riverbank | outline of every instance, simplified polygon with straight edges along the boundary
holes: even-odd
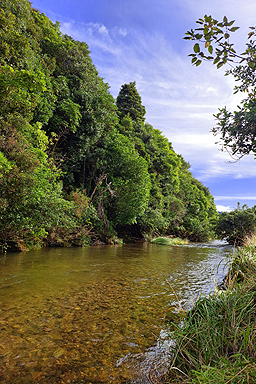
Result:
[[[256,251],[255,246],[239,248],[235,253],[222,289],[218,289],[207,297],[201,298],[197,301],[193,309],[186,312],[179,311],[178,321],[172,324],[174,331],[170,333],[170,337],[174,342],[174,346],[170,351],[170,360],[168,374],[164,383],[192,383],[196,384],[203,383],[256,383],[256,348],[255,344],[256,328]]]

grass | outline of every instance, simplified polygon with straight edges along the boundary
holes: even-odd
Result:
[[[225,384],[232,383],[256,383],[256,248],[244,247],[238,250],[230,266],[228,275],[225,280],[224,290],[217,291],[206,297],[199,299],[192,310],[180,313],[180,322],[173,323],[174,331],[170,333],[170,337],[174,342],[170,354],[170,362],[168,374],[165,383],[213,383]]]
[[[174,238],[164,237],[158,237],[151,240],[152,243],[160,245],[185,245],[189,243],[187,239]]]
[[[252,247],[250,248],[256,247],[256,233],[255,233],[250,236],[246,236],[244,240],[243,245],[246,247]]]

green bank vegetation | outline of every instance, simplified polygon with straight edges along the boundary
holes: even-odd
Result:
[[[222,212],[219,216],[215,229],[216,234],[220,239],[224,239],[230,244],[238,246],[245,245],[249,242],[251,243],[254,237],[255,232],[256,228],[256,206],[250,208],[246,205],[241,206],[238,202],[237,208],[230,212]]]
[[[185,245],[189,243],[187,239],[174,238],[162,237],[158,237],[151,240],[152,243],[160,245]]]
[[[227,275],[221,287],[207,297],[201,297],[190,311],[179,311],[179,323],[173,323],[174,331],[169,334],[174,343],[170,351],[170,365],[167,383],[254,383],[256,379],[256,346],[255,342],[256,330],[256,251],[255,247],[243,247],[236,250]]]
[[[2,250],[14,249],[23,250],[44,246],[78,246],[101,243],[112,243],[121,237],[125,241],[160,235],[175,236],[201,242],[212,236],[217,214],[213,198],[208,189],[193,177],[185,160],[173,150],[172,145],[160,131],[145,121],[145,110],[134,82],[122,85],[115,101],[109,91],[109,87],[100,77],[90,57],[89,49],[86,43],[73,40],[70,36],[62,34],[58,23],[54,24],[42,13],[33,8],[27,0],[2,0],[0,11],[0,173],[0,246]]]

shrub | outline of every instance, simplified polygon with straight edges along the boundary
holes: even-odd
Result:
[[[249,208],[245,205],[240,207],[239,203],[237,207],[234,211],[228,212],[224,212],[220,214],[219,219],[216,226],[216,233],[218,237],[222,239],[226,239],[230,244],[242,245],[246,237],[251,236],[255,232],[256,224],[256,206]]]

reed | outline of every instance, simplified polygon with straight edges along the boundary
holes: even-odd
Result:
[[[244,239],[243,245],[247,247],[256,247],[256,233],[251,234],[250,236],[246,236]]]
[[[174,331],[169,333],[174,345],[170,351],[170,366],[165,383],[256,383],[256,377],[256,278],[256,248],[243,247],[237,251],[230,266],[228,275],[225,280],[224,290],[218,290],[207,297],[201,297],[195,304],[194,308],[186,313],[183,322],[178,324],[173,323]]]

